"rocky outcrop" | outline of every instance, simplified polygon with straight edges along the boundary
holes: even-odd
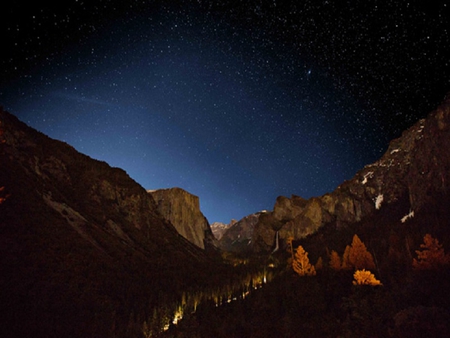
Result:
[[[255,227],[253,248],[257,251],[269,251],[274,245],[275,232],[279,231],[280,238],[285,239],[290,236],[300,239],[312,234],[325,225],[332,225],[338,229],[374,216],[383,208],[404,199],[407,207],[403,212],[405,217],[391,220],[394,222],[404,222],[429,204],[438,201],[441,195],[446,195],[450,188],[450,97],[437,110],[429,114],[427,118],[419,121],[403,133],[401,137],[392,141],[387,150],[380,160],[363,168],[350,180],[343,183],[334,191],[323,196],[306,200],[296,196],[278,198],[272,212],[262,217]]]
[[[171,189],[148,190],[148,193],[152,196],[156,203],[158,210],[164,218],[168,220],[182,236],[197,246],[204,249],[206,243],[212,244],[216,239],[212,233],[210,226],[205,216],[202,214],[198,197],[180,188],[169,188]]]
[[[227,229],[237,222],[236,220],[232,219],[230,223],[226,224],[221,222],[215,222],[211,224],[210,225],[211,229],[213,234],[217,240],[220,240],[223,235]]]
[[[258,222],[261,216],[265,214],[265,212],[259,212],[254,214],[249,215],[238,221],[233,223],[225,232],[219,241],[219,248],[225,251],[236,252],[243,252],[250,251],[252,242],[252,238],[254,231],[254,227]]]

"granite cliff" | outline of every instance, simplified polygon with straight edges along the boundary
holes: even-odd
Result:
[[[227,229],[237,222],[236,220],[232,219],[230,223],[226,224],[221,222],[215,222],[211,224],[210,225],[213,234],[217,240],[220,240],[223,235]]]
[[[277,198],[273,211],[264,215],[255,226],[253,237],[253,250],[258,251],[269,251],[275,246],[274,241],[277,230],[281,240],[291,236],[298,240],[315,233],[325,225],[337,229],[378,217],[386,209],[396,210],[389,215],[384,215],[385,220],[395,224],[407,222],[414,217],[423,217],[430,214],[430,210],[444,210],[450,188],[450,97],[448,97],[439,108],[429,114],[427,118],[419,121],[406,131],[397,139],[391,141],[385,154],[376,162],[366,166],[351,179],[341,184],[333,192],[306,200],[298,196],[282,197]]]
[[[234,252],[247,252],[251,250],[252,238],[254,231],[254,227],[257,223],[260,217],[265,212],[259,212],[254,214],[249,215],[238,221],[235,221],[229,224],[231,225],[225,230],[219,241],[219,248],[225,251]]]
[[[201,248],[214,246],[215,239],[213,235],[209,224],[206,218],[200,210],[200,203],[198,197],[180,188],[169,188],[171,189],[147,190],[156,202],[157,208],[161,215],[171,223],[181,235],[192,243]]]

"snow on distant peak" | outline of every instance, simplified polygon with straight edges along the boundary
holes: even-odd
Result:
[[[401,222],[404,223],[409,219],[414,217],[414,212],[413,210],[408,213],[410,214],[405,215],[402,219],[401,217]]]
[[[384,199],[383,194],[379,194],[376,198],[375,203],[375,207],[378,211],[381,207],[381,203],[382,205],[383,199]]]
[[[362,182],[361,182],[364,186],[367,183],[368,179],[368,178],[372,178],[374,173],[375,172],[371,171],[365,174]]]

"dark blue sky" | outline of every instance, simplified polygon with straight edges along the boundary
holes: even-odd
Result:
[[[389,141],[433,109],[450,89],[448,52],[449,40],[449,9],[442,1],[422,7],[395,1],[353,1],[348,4],[332,1],[248,1],[91,1],[87,3],[72,0],[60,4],[40,3],[26,6],[20,1],[8,5],[5,11],[7,18],[0,26],[5,37],[2,48],[0,92],[0,104],[31,126],[54,138],[67,142],[83,153],[123,169],[147,190],[179,186],[200,197],[201,209],[210,222],[228,222],[263,209],[272,209],[277,196],[294,194],[306,197],[317,196],[333,190],[365,165],[378,159],[386,149]]]

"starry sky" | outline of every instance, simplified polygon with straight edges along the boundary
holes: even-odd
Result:
[[[202,211],[210,222],[227,222],[264,209],[272,210],[277,196],[294,194],[307,198],[330,192],[364,166],[377,160],[387,148],[389,141],[433,110],[450,90],[449,32],[450,24],[449,4],[444,1],[429,1],[421,5],[411,1],[262,1],[191,1],[79,0],[26,2],[21,0],[2,4],[0,104],[23,121],[53,138],[67,142],[83,153],[121,168],[146,189],[180,187],[200,197]]]

